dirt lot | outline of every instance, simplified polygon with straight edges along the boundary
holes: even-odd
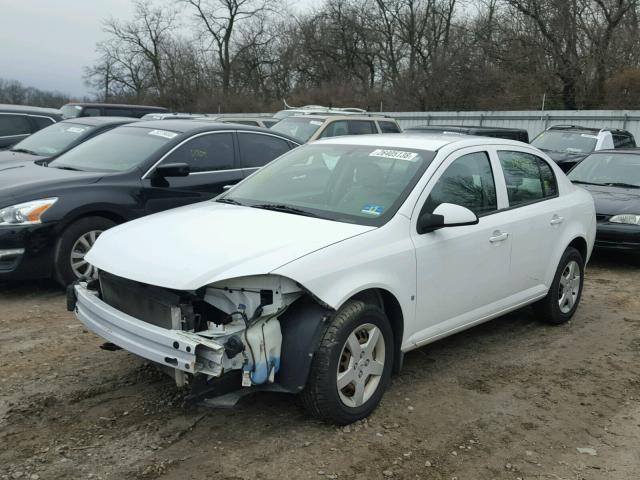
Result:
[[[396,377],[382,404],[368,421],[344,428],[328,426],[305,417],[294,396],[261,393],[246,398],[232,411],[185,406],[170,380],[125,351],[109,352],[97,348],[103,341],[87,331],[65,310],[63,294],[51,283],[0,285],[0,479],[255,479],[357,479],[374,478],[471,479],[640,479],[640,266],[623,259],[597,257],[589,268],[581,307],[572,323],[555,328],[536,323],[528,308],[409,354],[402,374]]]

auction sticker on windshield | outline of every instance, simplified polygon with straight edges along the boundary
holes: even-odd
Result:
[[[382,214],[384,210],[384,207],[379,205],[369,204],[365,204],[361,210],[361,213],[370,214],[368,215],[378,216]]]
[[[398,150],[376,149],[368,155],[374,157],[379,157],[395,159],[411,161],[415,161],[414,159],[419,155],[414,152],[402,151]]]
[[[177,133],[169,131],[159,130],[152,130],[147,134],[157,136],[169,139],[172,139],[178,135]]]
[[[87,128],[77,127],[70,127],[66,129],[67,132],[74,133],[81,133],[85,131],[86,129]]]

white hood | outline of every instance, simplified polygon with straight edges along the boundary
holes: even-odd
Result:
[[[89,262],[100,269],[121,277],[140,282],[178,290],[194,290],[211,283],[230,278],[269,273],[281,266],[317,250],[370,230],[375,227],[364,226],[260,209],[224,204],[209,201],[165,212],[136,220],[111,229],[102,234],[86,257]]]

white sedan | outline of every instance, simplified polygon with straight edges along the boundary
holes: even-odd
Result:
[[[263,389],[298,393],[312,415],[343,425],[369,415],[380,401],[393,372],[402,366],[403,353],[532,303],[541,320],[557,325],[570,319],[579,305],[586,263],[594,245],[596,222],[592,196],[570,183],[560,169],[539,150],[521,142],[476,137],[403,135],[399,134],[332,138],[297,148],[267,165],[215,200],[160,213],[113,228],[101,235],[86,259],[99,269],[99,279],[78,283],[68,291],[69,306],[88,328],[119,347],[166,367],[180,386],[186,383],[207,396],[241,390]]]

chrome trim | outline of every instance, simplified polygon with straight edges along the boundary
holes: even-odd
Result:
[[[24,254],[25,250],[24,248],[17,248],[19,249],[14,249],[0,250],[0,260],[1,260],[5,257],[9,257]]]
[[[26,134],[8,135],[0,136],[0,138],[8,138],[23,137],[27,137],[31,135],[31,133],[28,133]]]

